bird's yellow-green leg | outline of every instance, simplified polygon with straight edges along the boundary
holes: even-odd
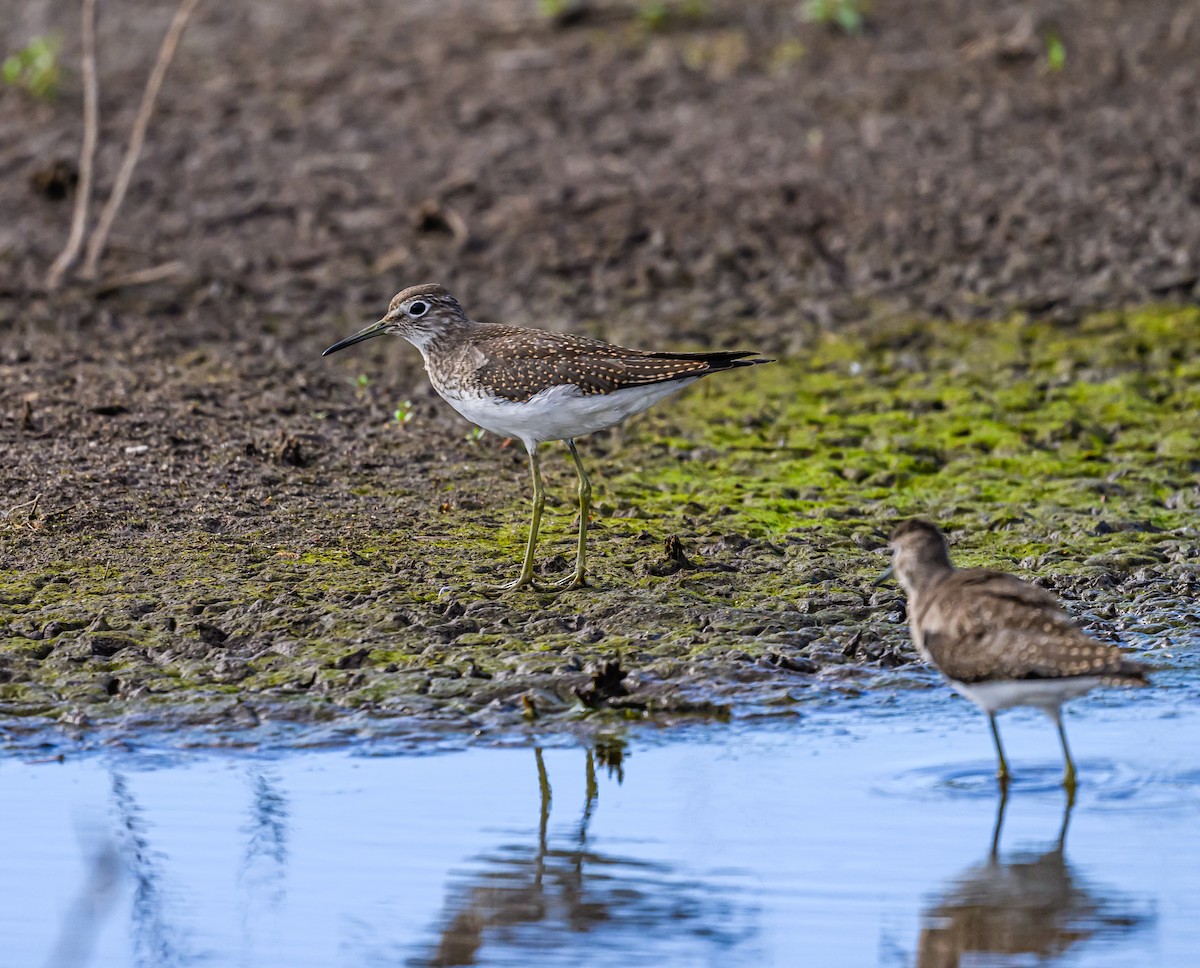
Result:
[[[1055,710],[1053,715],[1059,735],[1065,760],[1065,768],[1063,780],[1063,785],[1067,792],[1068,800],[1068,805],[1073,804],[1076,790],[1076,769],[1068,745],[1060,710]]]
[[[545,500],[545,495],[536,443],[531,446],[527,445],[529,458],[529,462],[534,489],[534,499],[527,548],[519,577],[512,582],[499,586],[498,590],[513,590],[525,587],[537,587],[533,575],[533,561]]]
[[[591,484],[578,454],[575,442],[572,438],[566,438],[566,444],[573,458],[579,479],[578,493],[579,505],[579,523],[576,565],[574,574],[557,586],[565,589],[585,587],[585,572],[586,541],[591,504]]]
[[[989,712],[989,723],[994,740],[998,757],[998,761],[997,778],[1003,788],[1006,788],[1010,778],[1010,774],[1004,753],[994,713]]]

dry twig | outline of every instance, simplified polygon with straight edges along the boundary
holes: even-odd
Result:
[[[0,519],[6,519],[11,517],[19,511],[28,509],[26,517],[31,520],[37,513],[40,500],[42,494],[38,494],[31,500],[13,506],[7,510],[0,513]]]
[[[164,38],[156,62],[148,79],[132,130],[129,143],[112,190],[89,240],[82,275],[88,279],[96,279],[98,263],[119,208],[123,201],[144,142],[146,132],[165,74],[188,20],[200,0],[180,0],[179,6]]]
[[[107,294],[124,288],[148,284],[183,275],[187,270],[186,264],[178,259],[166,263],[137,270],[103,279],[97,284],[96,291],[100,294]]]
[[[95,18],[95,0],[82,0],[82,77],[84,89],[84,128],[79,167],[80,174],[69,237],[65,247],[53,263],[47,275],[46,286],[50,289],[58,288],[64,274],[76,259],[82,246],[93,181],[94,160],[98,137],[98,87],[96,61]]]

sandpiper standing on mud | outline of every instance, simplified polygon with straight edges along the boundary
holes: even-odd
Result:
[[[540,443],[565,439],[579,477],[579,527],[575,572],[558,587],[577,588],[585,585],[585,555],[591,488],[573,439],[612,426],[709,373],[767,362],[746,352],[673,353],[637,351],[586,337],[472,321],[453,296],[439,284],[424,284],[403,290],[392,299],[384,318],[325,350],[323,356],[384,333],[399,334],[420,350],[433,387],[458,413],[487,431],[521,440],[527,449],[535,493],[529,537],[520,576],[504,588],[534,587],[533,560],[545,498],[537,451]]]
[[[1061,716],[1061,704],[1100,685],[1146,685],[1145,668],[1125,657],[1120,648],[1094,640],[1081,631],[1049,592],[1001,571],[986,569],[958,569],[951,563],[944,534],[933,524],[919,518],[900,523],[889,539],[894,561],[878,582],[894,573],[907,595],[909,624],[914,644],[923,658],[937,667],[955,689],[987,713],[999,761],[997,776],[1004,787],[1010,776],[995,718],[996,711],[1026,705],[1043,710],[1057,725],[1065,762],[1063,784],[1073,802],[1077,774],[1067,743]]]

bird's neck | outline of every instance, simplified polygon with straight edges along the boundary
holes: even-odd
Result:
[[[479,325],[470,320],[451,320],[449,321],[439,321],[437,327],[429,329],[415,327],[405,335],[409,342],[417,348],[427,360],[431,353],[442,354],[451,351],[459,345],[477,329]]]
[[[955,570],[954,566],[947,562],[928,562],[921,567],[901,576],[901,583],[907,595],[911,600],[914,607],[922,600],[938,585],[951,575]]]

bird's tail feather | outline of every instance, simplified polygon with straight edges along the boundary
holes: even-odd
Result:
[[[707,363],[712,370],[728,369],[774,362],[774,359],[754,357],[753,352],[709,351],[692,353],[682,352],[655,352],[646,354],[649,358],[669,360],[692,361],[699,361]]]
[[[1105,675],[1102,679],[1103,685],[1114,686],[1147,686],[1151,684],[1147,674],[1147,668],[1134,660],[1122,660],[1118,669]]]

